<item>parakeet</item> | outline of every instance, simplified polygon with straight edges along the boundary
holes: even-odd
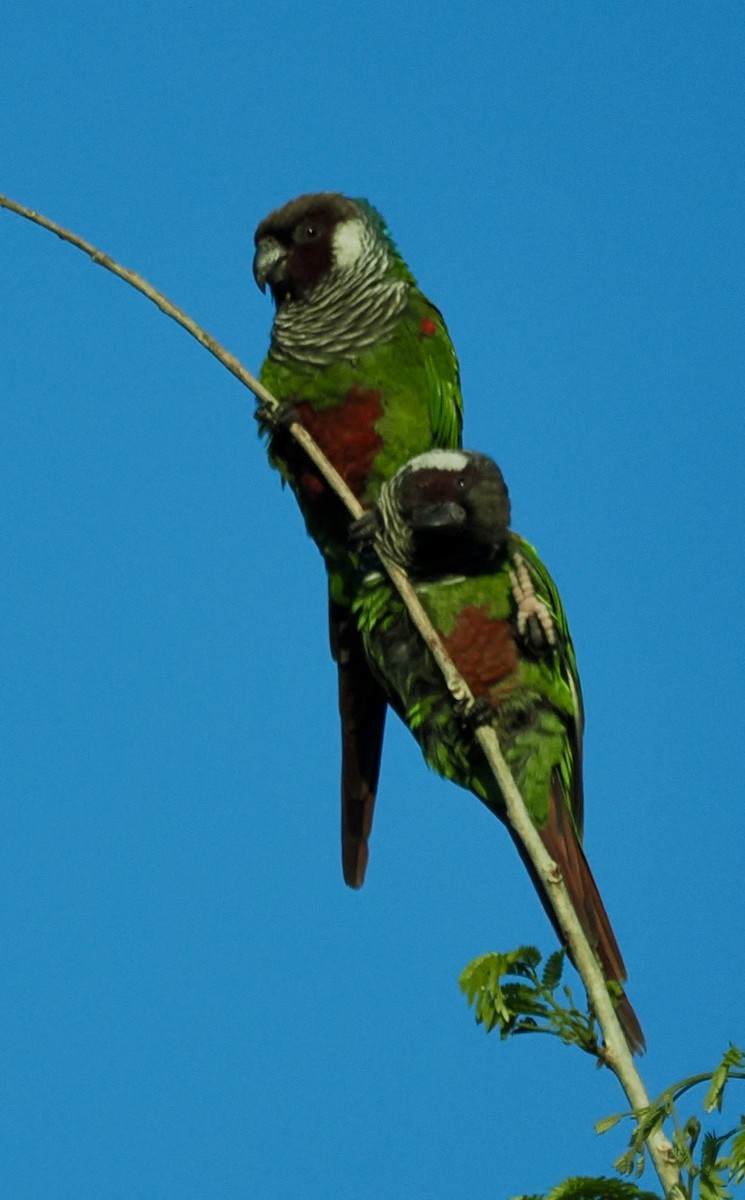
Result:
[[[577,913],[607,979],[621,985],[627,977],[622,957],[581,844],[583,826],[582,751],[583,709],[574,651],[558,591],[533,547],[509,529],[511,505],[502,474],[493,460],[476,453],[436,450],[416,457],[383,486],[376,509],[357,522],[356,537],[375,535],[375,544],[409,573],[422,604],[477,702],[478,719],[494,727],[504,756],[546,848],[559,867]],[[367,655],[389,699],[417,739],[429,764],[440,774],[475,793],[502,820],[505,812],[501,792],[470,727],[447,689],[439,669],[385,574],[369,569],[354,606]],[[625,993],[621,992],[616,1009],[631,1050],[643,1050],[643,1032]],[[515,842],[559,937],[563,937],[542,883],[516,838]]]
[[[441,314],[421,292],[377,211],[369,203],[332,193],[301,195],[265,217],[255,232],[254,277],[263,291],[268,283],[276,308],[269,351],[259,379],[281,403],[286,423],[288,415],[305,426],[364,506],[374,503],[382,483],[413,455],[431,448],[460,446],[462,413],[458,362]],[[345,881],[354,888],[362,885],[379,770],[386,709],[386,696],[370,673],[350,609],[358,576],[356,556],[348,538],[348,514],[281,423],[265,414],[270,460],[294,491],[310,533],[324,556],[329,577],[330,640],[339,675],[339,704],[342,728],[342,859]]]

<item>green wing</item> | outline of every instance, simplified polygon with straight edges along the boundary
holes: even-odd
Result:
[[[581,689],[575,654],[566,616],[558,589],[546,567],[533,546],[513,532],[510,536],[510,554],[513,559],[516,552],[521,555],[528,569],[536,596],[547,608],[555,628],[557,643],[553,653],[542,657],[540,665],[545,678],[545,694],[569,719],[569,733],[559,769],[566,796],[570,798],[572,814],[581,840],[583,827],[582,754],[584,713]]]
[[[432,427],[435,447],[458,448],[462,443],[463,404],[460,383],[459,365],[455,351],[442,315],[436,307],[422,297],[427,310],[424,318],[432,321],[436,328],[436,335],[422,338],[422,349],[424,353],[424,363],[430,399]]]
[[[416,455],[434,448],[456,448],[461,446],[462,404],[458,363],[447,329],[438,311],[418,290],[412,289],[408,306],[392,336],[358,361],[359,372],[365,386],[379,389],[383,402],[383,415],[375,425],[382,444],[375,461],[375,477],[370,498],[376,499],[380,482],[391,478],[399,468]]]

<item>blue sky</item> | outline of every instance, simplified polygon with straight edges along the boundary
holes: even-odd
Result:
[[[480,952],[554,940],[505,832],[472,798],[432,776],[405,730],[390,722],[367,886],[357,895],[344,888],[339,867],[337,722],[320,559],[262,454],[248,394],[191,340],[131,290],[43,231],[1,212],[2,315],[2,819],[0,831],[0,1147],[5,1193],[16,1200],[327,1197],[510,1195],[543,1190],[570,1173],[605,1173],[624,1143],[618,1131],[597,1139],[592,1121],[625,1106],[615,1082],[571,1050],[527,1039],[505,1046],[476,1028],[456,985],[460,969]],[[586,846],[630,968],[630,992],[648,1036],[644,1073],[651,1091],[716,1061],[730,1040],[745,1042],[742,872],[744,420],[743,163],[745,12],[739,3],[324,4],[97,5],[21,5],[5,16],[0,58],[0,190],[72,228],[150,279],[256,370],[267,348],[272,307],[250,278],[252,230],[269,209],[305,190],[338,189],[378,205],[422,287],[444,312],[462,363],[467,444],[496,456],[510,484],[516,528],[537,545],[563,591],[586,694]]]

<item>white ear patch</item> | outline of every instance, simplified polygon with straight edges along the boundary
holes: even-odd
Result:
[[[469,462],[467,454],[457,450],[433,449],[414,458],[407,465],[414,470],[423,469],[432,469],[459,472],[465,470]]]
[[[347,269],[353,266],[361,256],[366,244],[366,229],[363,221],[359,218],[352,218],[338,224],[334,230],[332,240],[334,265],[341,269]]]

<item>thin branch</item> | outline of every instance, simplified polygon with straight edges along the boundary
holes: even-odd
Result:
[[[267,407],[276,407],[277,401],[254,376],[245,369],[238,359],[181,309],[153,287],[139,274],[126,268],[79,236],[40,214],[0,194],[0,206],[46,229],[83,252],[96,264],[104,267],[147,297],[166,315],[180,325],[204,347]],[[324,475],[332,488],[341,498],[356,519],[364,511],[342,478],[325,457],[302,425],[296,422],[290,426],[291,433]]]
[[[650,1100],[620,1026],[600,966],[584,934],[557,866],[547,853],[503,757],[495,731],[489,727],[480,727],[475,734],[504,796],[508,819],[542,878],[603,1033],[607,1066],[615,1073],[634,1110],[649,1108]],[[48,230],[88,255],[96,265],[103,266],[150,299],[161,311],[181,325],[268,408],[275,408],[279,402],[231,354],[187,315],[137,273],[130,271],[83,239],[41,215],[1,195],[0,205]],[[442,672],[448,689],[457,701],[473,702],[472,693],[446,652],[404,571],[380,554],[381,561]],[[355,519],[364,512],[358,500],[301,424],[294,422],[288,428]],[[649,1151],[666,1193],[670,1193],[681,1182],[669,1142],[659,1129],[648,1137]]]
[[[617,1077],[633,1108],[638,1110],[650,1107],[650,1098],[629,1049],[598,961],[585,935],[558,867],[546,851],[501,751],[496,733],[492,727],[482,726],[476,730],[476,736],[504,797],[509,822],[525,847],[532,862],[546,886],[548,894],[587,992],[590,1003],[603,1033],[606,1063]],[[417,628],[427,643],[456,701],[473,702],[473,696],[464,679],[459,674],[427,616],[408,578],[400,568],[379,554],[380,559],[402,598]],[[681,1181],[669,1141],[661,1130],[654,1130],[648,1140],[650,1154],[667,1195]]]

